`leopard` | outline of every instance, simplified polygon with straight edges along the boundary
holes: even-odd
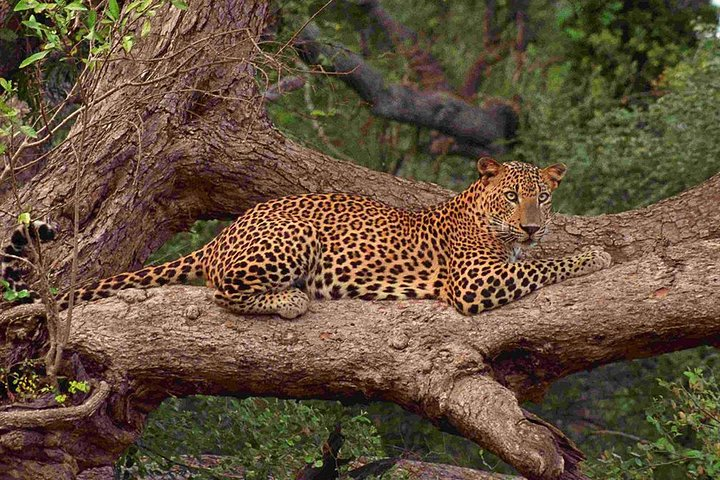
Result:
[[[206,245],[176,260],[100,279],[75,290],[74,301],[90,301],[114,295],[119,290],[130,288],[142,289],[199,280],[214,290],[213,301],[230,311],[244,315],[276,314],[285,319],[294,319],[307,312],[312,300],[354,298],[369,300],[433,299],[452,306],[463,315],[473,315],[508,304],[548,285],[599,271],[611,265],[611,256],[601,248],[594,247],[573,255],[547,259],[525,259],[517,253],[538,243],[547,234],[552,216],[552,196],[566,174],[567,166],[559,162],[543,168],[521,161],[500,162],[486,156],[477,161],[478,178],[467,189],[445,201],[422,209],[398,208],[365,196],[342,193],[322,193],[287,196],[255,204]],[[69,293],[59,300],[60,309],[68,308]]]

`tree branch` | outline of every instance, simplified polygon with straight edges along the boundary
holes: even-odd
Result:
[[[283,78],[276,83],[272,85],[264,92],[263,96],[266,101],[271,102],[276,101],[285,94],[303,87],[305,84],[305,78],[298,76],[290,76]]]
[[[93,414],[106,400],[110,392],[110,387],[106,382],[102,381],[97,385],[89,398],[81,405],[66,407],[61,407],[43,410],[31,411],[10,411],[0,412],[0,430],[4,430],[12,428],[19,428],[26,429],[44,427],[57,427],[71,424],[78,421],[86,418]]]
[[[518,404],[515,394],[490,378],[479,376],[473,376],[457,381],[445,400],[448,420],[466,437],[476,439],[482,446],[493,445],[493,452],[525,474],[541,478],[558,478],[565,472],[564,478],[572,478],[578,467],[575,463],[566,464],[551,431],[544,427],[528,421]],[[569,457],[583,459],[582,455],[576,449],[568,454]]]
[[[418,34],[395,20],[382,6],[378,0],[361,0],[357,2],[365,11],[367,16],[379,25],[392,42],[396,50],[406,58],[412,69],[418,77],[423,90],[438,92],[440,91],[449,92],[453,90],[439,61],[426,49],[420,48]]]
[[[439,94],[446,93],[452,98],[454,91],[440,63],[427,49],[420,46],[418,34],[395,20],[382,6],[378,0],[360,0],[359,4],[365,11],[368,17],[376,22],[391,40],[396,50],[406,58],[411,68],[419,78],[419,83],[423,92]],[[436,155],[451,153],[476,159],[485,156],[501,153],[502,147],[449,137],[435,132],[428,150]],[[483,107],[485,112],[503,124],[504,139],[513,138],[517,129],[518,115],[507,102],[494,101],[492,105]],[[460,98],[469,101],[479,86],[481,76],[486,74],[487,61],[483,60],[483,66],[478,65],[479,59],[469,74],[468,82],[458,91]],[[485,51],[480,58],[492,57],[497,61],[501,58],[490,43],[486,41],[484,45]],[[477,107],[469,103],[473,109]]]
[[[406,123],[427,127],[455,137],[458,141],[470,143],[491,150],[498,149],[493,143],[500,140],[509,138],[515,132],[507,127],[517,120],[511,108],[504,110],[489,111],[471,105],[449,93],[416,91],[401,85],[386,85],[382,75],[371,67],[359,56],[341,47],[318,42],[319,31],[316,26],[311,24],[306,27],[296,40],[296,46],[305,62],[312,65],[322,65],[323,69],[337,74],[339,79],[352,88],[360,97],[371,105],[371,111],[378,116]],[[328,64],[323,63],[322,58],[330,59]]]
[[[146,291],[128,290],[116,298],[79,306],[68,348],[84,357],[83,364],[102,364],[102,373],[88,372],[124,385],[133,399],[116,398],[135,419],[170,395],[204,394],[267,395],[296,398],[369,398],[393,401],[443,427],[448,425],[517,467],[528,478],[574,478],[569,459],[579,457],[555,431],[522,413],[516,402],[538,398],[552,382],[571,373],[621,359],[635,358],[718,341],[720,334],[720,304],[716,288],[720,282],[720,244],[716,239],[669,247],[656,255],[624,262],[608,270],[543,289],[532,296],[478,317],[466,317],[427,301],[380,302],[330,301],[313,303],[312,312],[293,322],[263,317],[239,317],[213,305],[202,287],[171,287]],[[655,294],[672,278],[672,286],[659,297]],[[163,338],[163,349],[156,348],[158,338]],[[123,322],[116,321],[122,311]]]

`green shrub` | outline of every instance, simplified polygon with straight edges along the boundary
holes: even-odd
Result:
[[[714,29],[717,22],[716,10],[708,3],[659,0],[627,1],[586,0],[582,2],[560,2],[557,15],[558,24],[565,35],[565,56],[572,64],[571,81],[581,81],[593,77],[593,91],[610,91],[615,98],[634,92],[645,92],[665,69],[678,63],[686,53],[694,48],[701,32]]]
[[[669,92],[650,105],[631,108],[617,107],[606,111],[602,100],[586,96],[581,105],[573,106],[573,92],[569,89],[559,89],[551,95],[535,95],[526,115],[515,154],[522,159],[542,163],[561,161],[569,165],[569,177],[556,197],[555,204],[558,210],[578,214],[593,214],[617,212],[646,205],[680,192],[701,182],[720,170],[720,89],[720,43],[709,40],[693,57],[667,72],[667,88]]]
[[[605,451],[597,461],[587,463],[587,472],[591,477],[604,480],[669,480],[683,478],[708,480],[720,478],[720,387],[713,375],[705,376],[701,368],[684,371],[685,380],[672,382],[658,381],[659,385],[665,390],[665,394],[655,399],[647,414],[646,420],[655,432],[654,439],[637,443],[635,447],[621,453],[610,450]]]
[[[225,397],[194,396],[182,399],[167,400],[151,414],[142,437],[118,462],[118,472],[128,478],[141,478],[150,473],[166,472],[172,467],[190,470],[194,478],[218,478],[224,471],[241,466],[247,479],[290,478],[307,463],[314,463],[322,458],[321,447],[336,423],[340,421],[345,441],[340,452],[341,458],[375,457],[384,455],[375,427],[362,410],[356,410],[353,414],[337,402],[305,401],[253,398],[241,400]],[[223,456],[221,465],[211,469],[187,468],[188,458],[204,454]]]

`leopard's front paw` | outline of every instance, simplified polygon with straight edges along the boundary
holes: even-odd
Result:
[[[589,274],[609,267],[612,263],[612,258],[610,254],[600,249],[592,249],[580,255],[583,261],[582,274]]]

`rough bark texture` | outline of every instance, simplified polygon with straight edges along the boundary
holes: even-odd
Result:
[[[30,478],[72,478],[79,470],[109,464],[141,431],[146,415],[169,395],[204,394],[267,395],[300,398],[362,398],[391,400],[490,449],[530,479],[577,478],[578,452],[556,430],[520,409],[518,402],[540,398],[550,383],[571,373],[622,359],[637,358],[704,344],[720,345],[720,175],[691,191],[648,208],[618,215],[588,218],[557,216],[553,233],[539,250],[544,254],[564,254],[592,244],[605,247],[617,264],[608,270],[548,288],[508,306],[474,317],[464,317],[432,301],[374,303],[354,301],[314,303],[310,313],[295,322],[263,317],[239,317],[214,306],[200,286],[123,292],[121,297],[79,307],[75,313],[68,353],[75,352],[89,376],[110,386],[110,396],[85,420],[56,423],[49,427],[15,428],[6,415],[0,424],[0,476],[14,474]],[[403,180],[326,157],[289,141],[272,128],[265,117],[250,63],[262,60],[252,40],[261,33],[268,5],[263,0],[194,0],[186,12],[168,9],[160,13],[162,29],[139,42],[133,58],[114,61],[101,79],[101,91],[109,92],[128,80],[134,84],[116,90],[92,109],[86,144],[80,145],[80,123],[70,132],[82,164],[79,277],[84,280],[112,274],[138,265],[174,232],[187,227],[194,219],[232,216],[259,201],[285,194],[338,191],[366,194],[397,206],[416,207],[444,200],[451,193],[435,186]],[[23,204],[37,214],[49,213],[70,233],[76,159],[68,143],[51,155],[43,170],[20,189]],[[0,319],[0,341],[11,343],[0,351],[5,358],[30,345],[41,325],[6,315]],[[62,284],[66,284],[70,253],[70,235],[50,248]],[[1,198],[4,212],[14,210],[8,194]]]

